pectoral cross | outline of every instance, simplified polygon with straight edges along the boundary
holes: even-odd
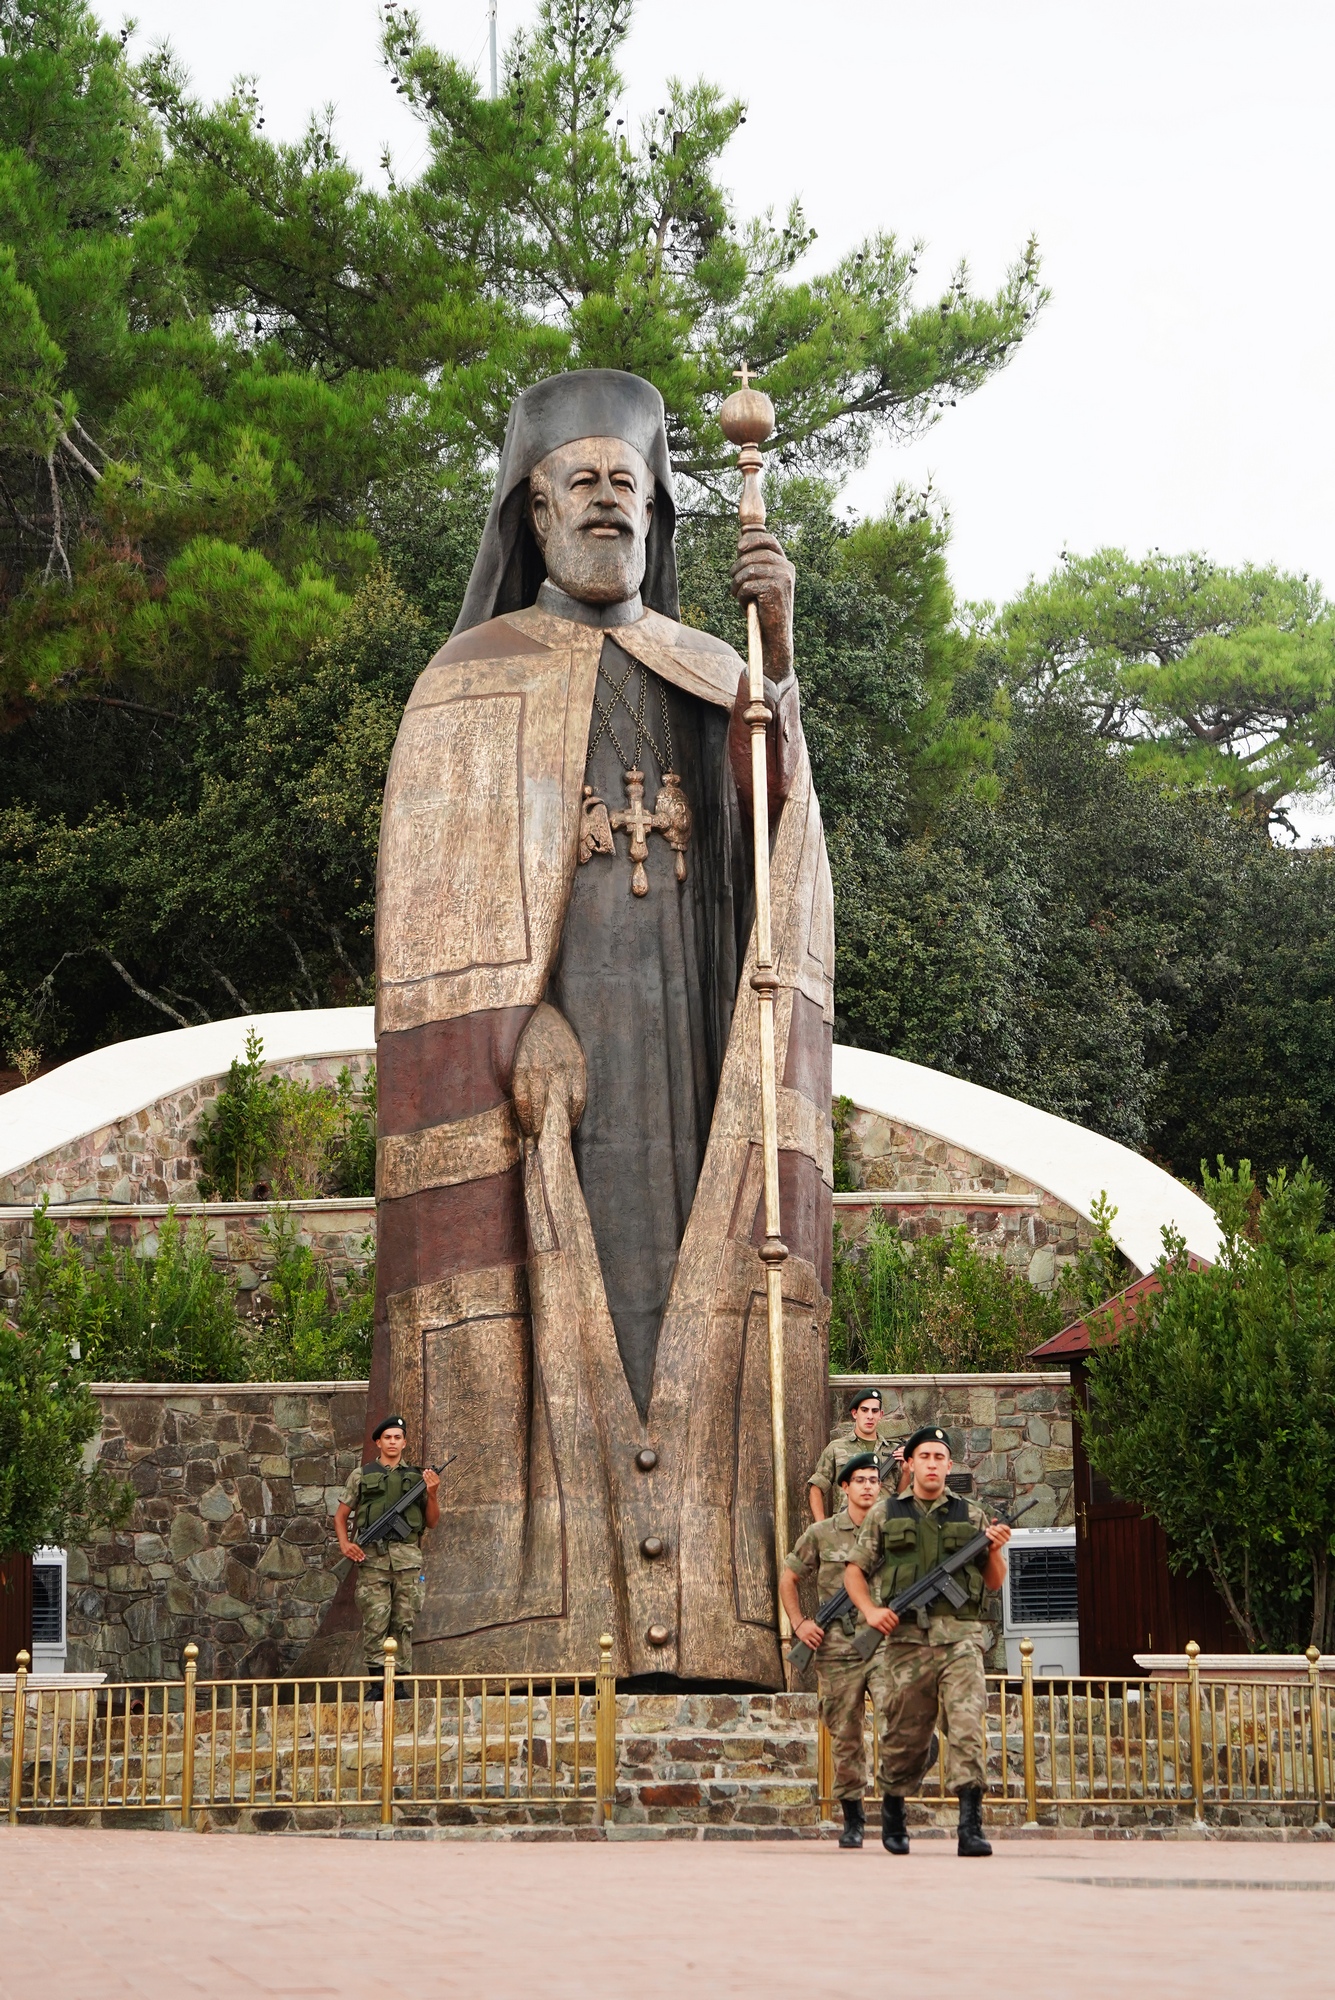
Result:
[[[648,856],[648,834],[657,831],[674,851],[674,871],[678,883],[686,879],[685,851],[692,833],[692,816],[676,772],[666,772],[652,813],[644,805],[644,772],[634,767],[625,773],[627,807],[610,813],[589,785],[584,787],[579,862],[586,863],[594,853],[614,854],[613,830],[628,832],[633,866],[631,885],[633,894],[642,897],[648,893],[648,879],[644,864]]]

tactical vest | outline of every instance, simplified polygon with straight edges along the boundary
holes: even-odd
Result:
[[[376,1520],[422,1477],[421,1469],[402,1463],[391,1469],[376,1460],[362,1466],[356,1513],[356,1527],[359,1534]],[[403,1520],[414,1537],[420,1536],[425,1526],[424,1496],[419,1496],[403,1513]]]
[[[882,1564],[878,1580],[880,1605],[888,1605],[898,1592],[907,1588],[972,1539],[978,1531],[970,1516],[967,1502],[961,1496],[952,1496],[944,1509],[918,1515],[910,1493],[887,1502],[881,1528]],[[956,1608],[942,1598],[927,1612],[918,1613],[918,1623],[925,1624],[930,1616],[948,1615],[961,1620],[982,1619],[985,1591],[982,1569],[974,1562],[955,1572],[956,1581],[968,1592],[967,1603]]]

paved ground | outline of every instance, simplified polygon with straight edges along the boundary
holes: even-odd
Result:
[[[1335,1846],[1227,1843],[1004,1842],[991,1862],[961,1863],[945,1843],[921,1843],[906,1861],[812,1844],[570,1845],[414,1844],[148,1832],[0,1827],[0,1996],[7,2000],[253,2000],[368,2000],[379,1992],[399,2000],[715,2000],[715,1996],[800,2000],[849,1990],[847,1971],[861,1953],[868,1995],[921,1991],[1007,2000],[1159,2000],[1164,1996],[1328,1996],[1335,1987]]]

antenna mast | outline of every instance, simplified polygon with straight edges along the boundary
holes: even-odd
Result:
[[[490,57],[490,95],[493,101],[498,97],[497,23],[497,0],[489,0],[488,9]]]

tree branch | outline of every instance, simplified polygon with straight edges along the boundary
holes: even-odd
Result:
[[[46,460],[52,501],[52,542],[44,572],[43,582],[49,582],[58,553],[67,583],[72,586],[72,573],[64,545],[63,534],[64,523],[59,491],[59,484],[54,465],[55,450],[54,445]]]
[[[119,960],[109,951],[102,947],[102,953],[114,969],[132,991],[145,1002],[173,1020],[182,1028],[188,1028],[191,1024],[188,1019],[165,1001],[158,998],[138,983]]]

